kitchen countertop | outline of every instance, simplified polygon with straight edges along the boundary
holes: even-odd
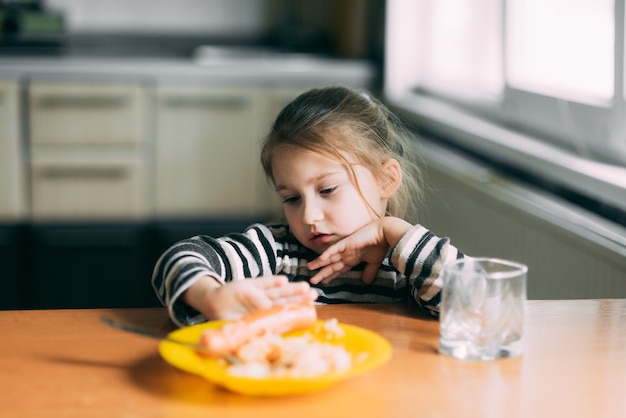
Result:
[[[300,54],[238,54],[213,56],[199,54],[191,58],[113,57],[91,57],[69,56],[48,57],[0,56],[0,78],[39,79],[61,81],[75,81],[79,79],[96,79],[102,81],[135,81],[161,83],[207,83],[211,84],[229,82],[240,84],[306,84],[331,83],[359,86],[368,86],[375,76],[374,67],[368,61],[327,58],[320,56]]]

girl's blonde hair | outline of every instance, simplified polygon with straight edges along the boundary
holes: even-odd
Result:
[[[404,124],[378,100],[363,92],[343,87],[327,87],[307,91],[292,101],[280,112],[263,144],[261,155],[261,162],[268,178],[273,182],[272,161],[280,147],[289,146],[301,148],[318,153],[348,166],[351,170],[354,164],[360,165],[371,171],[377,180],[384,180],[386,174],[383,168],[383,163],[392,158],[398,161],[402,170],[402,182],[398,190],[388,201],[387,215],[404,218],[408,211],[414,212],[422,194],[422,175],[418,158],[414,150],[414,136]]]

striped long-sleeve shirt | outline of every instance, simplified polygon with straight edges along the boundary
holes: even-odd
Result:
[[[196,280],[205,275],[213,276],[223,283],[250,278],[280,274],[285,275],[292,281],[307,281],[315,274],[305,265],[319,255],[299,243],[289,231],[288,226],[254,224],[243,233],[233,233],[220,238],[198,236],[176,243],[161,256],[154,269],[152,284],[161,302],[166,306],[173,321],[180,326],[201,322],[207,320],[197,311],[185,303],[181,296]],[[364,265],[360,264],[327,284],[313,285],[319,295],[316,303],[339,303],[354,302],[391,303],[412,301],[429,313],[437,317],[442,283],[440,273],[444,262],[465,256],[448,242],[448,238],[439,238],[421,225],[414,225],[390,251],[381,265],[373,282],[369,284],[362,283],[361,276]]]

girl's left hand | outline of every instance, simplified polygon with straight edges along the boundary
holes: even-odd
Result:
[[[381,264],[388,252],[411,227],[410,223],[398,218],[384,217],[365,226],[354,233],[327,248],[318,258],[308,263],[307,267],[312,270],[320,269],[310,280],[310,284],[327,284],[340,275],[362,262],[366,263],[362,275],[363,282],[368,284],[373,281]]]

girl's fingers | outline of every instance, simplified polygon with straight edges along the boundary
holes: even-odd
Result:
[[[326,278],[328,274],[326,270],[327,269],[321,269],[321,270],[317,272],[314,276],[311,277],[310,282],[312,284],[319,284],[322,280]]]
[[[310,289],[310,285],[306,282],[286,282],[282,285],[266,289],[266,294],[270,299],[275,300],[291,297],[301,297],[304,295],[308,295]]]
[[[347,271],[351,268],[342,262],[340,261],[328,265],[322,268],[310,279],[310,283],[315,284],[321,283],[326,284],[343,272]]]
[[[350,266],[346,265],[344,265],[344,266],[341,270],[335,271],[329,276],[320,282],[325,285],[329,283],[340,275],[350,270],[351,268]]]
[[[322,258],[321,254],[319,257],[307,263],[307,268],[309,268],[309,270],[315,270],[323,267],[329,264],[330,264],[330,260]]]
[[[317,299],[318,295],[317,291],[307,286],[308,287],[301,287],[297,292],[293,293],[284,293],[271,296],[269,298],[274,305],[281,305],[295,303],[311,303]]]
[[[314,289],[310,289],[312,291],[301,294],[284,297],[280,299],[274,301],[275,304],[291,304],[306,303],[310,303],[316,300],[318,295]]]
[[[373,264],[367,264],[363,270],[362,279],[365,284],[371,284],[374,280],[377,272],[380,266],[381,265]]]
[[[308,267],[313,270],[321,267],[330,263],[337,261],[342,258],[341,253],[346,250],[346,243],[345,239],[334,244],[329,247],[324,251],[314,260],[308,263],[313,265],[316,267]]]
[[[316,273],[315,274],[309,281],[313,284],[317,284],[321,282],[331,276],[334,272],[331,266],[326,266]]]
[[[307,262],[307,267],[311,270],[315,270],[321,268],[331,265],[335,263],[342,262],[344,256],[343,253],[327,253],[325,252],[316,259],[308,263]]]
[[[307,268],[310,270],[315,270],[321,267],[321,263],[318,258],[314,260],[307,263]]]
[[[274,304],[268,299],[260,298],[256,298],[252,300],[250,300],[250,306],[248,306],[248,310],[251,311],[258,310],[262,310],[271,308]]]
[[[283,286],[288,283],[288,278],[283,275],[276,275],[272,276],[266,276],[253,279],[255,284],[262,289],[268,289]]]

